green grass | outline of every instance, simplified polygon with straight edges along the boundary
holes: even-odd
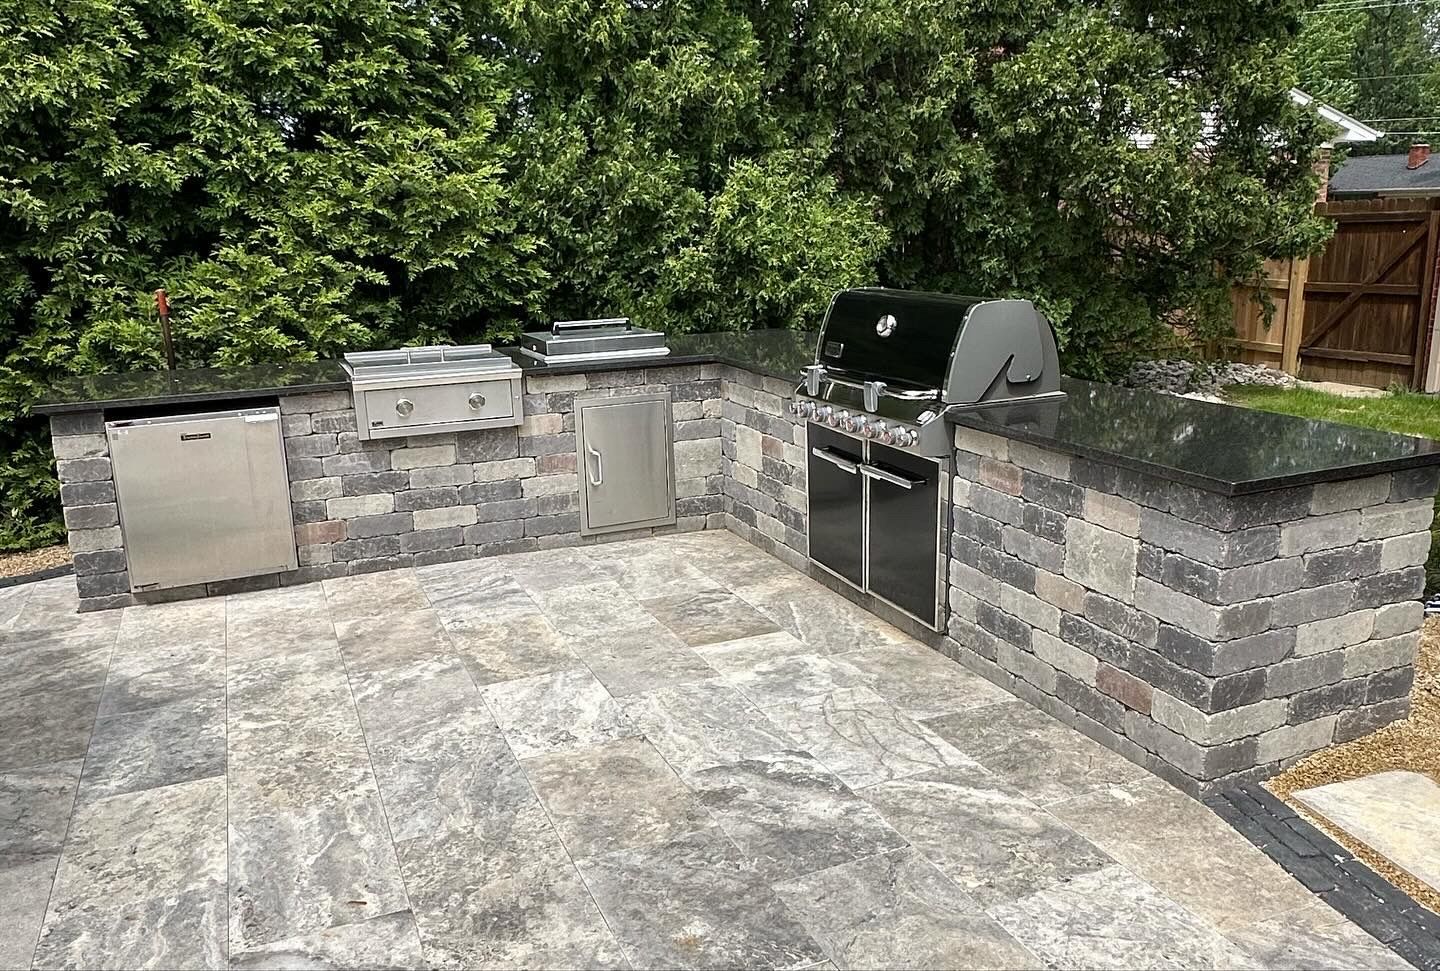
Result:
[[[1402,390],[1391,391],[1379,397],[1365,398],[1344,397],[1307,388],[1285,389],[1255,386],[1234,386],[1225,390],[1225,396],[1233,402],[1261,410],[1330,421],[1440,440],[1440,398]],[[1426,567],[1427,595],[1440,592],[1440,509],[1431,527],[1431,549]]]

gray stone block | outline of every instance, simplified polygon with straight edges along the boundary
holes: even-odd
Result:
[[[400,552],[400,540],[398,535],[390,534],[349,540],[333,544],[332,550],[335,561],[371,560],[395,555]]]
[[[1266,693],[1269,698],[1282,698],[1342,680],[1345,661],[1343,652],[1331,652],[1286,660],[1272,666],[1267,673]]]
[[[63,514],[65,526],[69,530],[99,529],[118,525],[118,509],[114,502],[100,504],[64,507]]]
[[[469,504],[485,503],[500,500],[518,499],[522,497],[523,488],[521,480],[479,482],[459,488],[460,501]]]
[[[1083,598],[1083,614],[1090,621],[1130,641],[1149,646],[1156,645],[1159,623],[1154,617],[1100,594],[1088,591]]]
[[[359,575],[405,568],[412,565],[413,559],[411,555],[402,553],[392,556],[370,559],[359,559],[351,561],[348,565],[348,572],[352,575]]]
[[[1067,521],[1063,563],[1063,575],[1092,589],[1123,602],[1131,602],[1136,596],[1137,556],[1137,540],[1079,519]]]
[[[330,518],[327,511],[326,501],[320,500],[306,501],[292,502],[291,507],[293,522],[297,525],[303,525],[324,522]]]
[[[1222,581],[1227,572],[1217,567],[1195,561],[1176,553],[1169,553],[1164,556],[1160,580],[1164,585],[1194,598],[1214,604],[1224,603],[1221,593]]]
[[[1359,526],[1359,539],[1387,538],[1393,536],[1428,530],[1434,518],[1433,500],[1426,498],[1369,507],[1360,512],[1361,522]]]
[[[1417,566],[1410,568],[1378,574],[1355,581],[1352,608],[1359,609],[1382,606],[1403,601],[1418,600],[1423,594],[1425,586],[1425,575],[1423,567]]]
[[[1264,602],[1270,604],[1273,627],[1285,627],[1303,625],[1337,616],[1350,610],[1355,589],[1355,581],[1345,581],[1318,587],[1307,588],[1280,595]]]
[[[107,481],[112,479],[111,460],[107,457],[61,460],[57,462],[58,479],[64,484],[88,482]]]
[[[1308,554],[1304,558],[1304,581],[1306,586],[1317,586],[1370,575],[1379,571],[1382,547],[1380,542],[1372,541],[1330,550]]]
[[[1086,591],[1084,586],[1062,576],[1044,571],[1036,570],[1034,592],[1041,599],[1058,607],[1063,611],[1073,613],[1081,613],[1083,609],[1083,602]]]
[[[1119,667],[1126,666],[1131,650],[1130,644],[1126,639],[1073,614],[1062,614],[1060,622],[1060,636],[1066,643]]]
[[[1371,705],[1397,699],[1409,699],[1413,687],[1416,671],[1413,663],[1405,666],[1382,671],[1369,676],[1367,684],[1365,700],[1367,705]]]
[[[1152,716],[1158,723],[1180,734],[1188,740],[1203,746],[1213,746],[1241,738],[1258,735],[1287,723],[1287,702],[1282,699],[1267,699],[1221,712],[1209,713],[1197,709],[1163,692],[1157,692],[1153,697]]]
[[[1381,553],[1379,571],[1392,571],[1415,565],[1423,565],[1427,560],[1431,544],[1431,534],[1427,531],[1391,537],[1381,541]]]
[[[1331,714],[1338,714],[1347,710],[1362,706],[1365,702],[1367,678],[1356,678],[1319,687],[1298,693],[1289,698],[1289,723],[1296,724]]]
[[[61,485],[60,494],[62,506],[96,505],[115,502],[116,496],[113,481],[80,482]]]
[[[417,446],[409,446],[396,449],[390,453],[390,464],[394,470],[408,470],[440,466],[450,466],[456,463],[457,449],[455,445],[442,443]]]
[[[326,433],[357,432],[356,413],[349,408],[342,410],[314,413],[309,416],[312,433]]]
[[[1305,656],[1334,651],[1347,646],[1363,642],[1371,637],[1376,615],[1374,610],[1366,609],[1342,614],[1338,616],[1300,625],[1297,630],[1294,652],[1296,656]]]
[[[1229,604],[1287,593],[1299,589],[1304,582],[1305,563],[1303,557],[1287,557],[1223,570],[1218,587],[1218,603]]]
[[[49,420],[51,437],[94,434],[103,435],[105,431],[105,422],[102,412],[92,411],[52,415]]]
[[[412,511],[460,505],[461,501],[461,492],[458,486],[426,489],[414,489],[394,494],[394,511]]]
[[[286,463],[288,479],[293,482],[303,480],[320,478],[325,476],[324,468],[322,459],[310,457],[292,457],[287,459]]]
[[[560,433],[519,438],[519,455],[524,456],[536,456],[574,451],[576,447],[576,438],[574,433]]]
[[[282,396],[279,400],[281,414],[291,414],[336,411],[352,407],[351,393],[345,389],[307,394]]]
[[[321,459],[323,476],[348,476],[365,473],[390,471],[390,453],[386,451],[363,451],[353,453],[334,455]]]
[[[1315,484],[1313,488],[1313,496],[1310,508],[1311,515],[1323,515],[1348,510],[1358,509],[1387,501],[1392,488],[1392,481],[1389,473],[1365,478]]]
[[[1257,760],[1262,763],[1274,762],[1306,754],[1327,747],[1333,737],[1338,716],[1330,715],[1296,725],[1285,725],[1259,735],[1256,756]]]
[[[524,524],[522,520],[515,519],[481,523],[464,529],[464,542],[478,546],[482,550],[510,541],[521,539],[524,535]]]
[[[412,489],[430,489],[465,485],[474,481],[474,467],[468,464],[419,468],[408,473]]]
[[[285,450],[287,458],[323,458],[337,454],[339,450],[337,435],[332,434],[326,435],[313,434],[285,439]]]
[[[979,514],[1005,524],[1018,525],[1022,522],[1022,500],[977,483],[973,483],[970,492],[970,507]]]
[[[536,516],[525,520],[524,525],[525,535],[537,537],[566,533],[578,533],[579,527],[579,513],[569,513],[552,516]]]
[[[1030,649],[1032,628],[1029,624],[1003,611],[997,605],[981,602],[976,606],[976,622],[982,628],[989,631],[1009,643],[1026,650]]]
[[[112,596],[130,593],[130,583],[128,572],[92,574],[76,574],[75,580],[78,597],[88,598]]]
[[[1373,636],[1383,638],[1418,630],[1423,622],[1424,612],[1423,602],[1416,601],[1405,601],[1376,608],[1374,615]]]
[[[115,526],[104,528],[71,530],[68,535],[68,545],[72,554],[77,554],[122,548],[123,542],[120,528]]]
[[[1036,567],[1004,552],[986,547],[980,547],[976,559],[976,564],[981,571],[1007,584],[1029,593],[1033,593],[1036,573]]]
[[[1001,667],[1034,686],[1044,693],[1054,695],[1056,688],[1057,672],[1047,664],[1033,655],[1007,642],[1003,638],[996,646],[997,655],[996,661]]]
[[[1064,543],[1067,517],[1057,512],[1035,504],[1027,504],[1023,507],[1021,527],[1026,531],[1052,544]]]
[[[1148,508],[1142,511],[1140,536],[1145,542],[1195,561],[1221,567],[1241,566],[1273,559],[1280,542],[1279,527],[1262,526],[1226,532],[1186,521],[1171,514]]]
[[[391,513],[395,511],[395,497],[390,494],[372,494],[352,497],[340,497],[326,500],[325,506],[328,518],[337,520]]]
[[[326,500],[343,496],[342,481],[341,477],[323,477],[321,478],[296,481],[292,482],[290,488],[291,499],[295,501],[307,501]]]
[[[1343,676],[1349,678],[1371,674],[1401,667],[1414,668],[1420,635],[1418,631],[1387,638],[1373,640],[1350,647],[1339,653],[1343,654]]]
[[[1410,702],[1408,696],[1392,700],[1340,712],[1337,717],[1333,740],[1334,744],[1341,744],[1369,734],[1395,721],[1402,720],[1407,717],[1410,709]]]
[[[1246,636],[1264,631],[1271,624],[1271,601],[1261,601],[1223,606],[1211,605],[1141,576],[1136,583],[1135,604],[1139,609],[1175,626],[1211,640],[1227,640]],[[1286,626],[1278,621],[1275,626]]]
[[[487,502],[479,504],[477,508],[478,522],[485,523],[506,520],[528,519],[535,515],[535,499],[517,499]]]
[[[1009,586],[1002,586],[999,606],[1005,612],[1019,619],[1038,631],[1059,634],[1060,608],[1043,601],[1036,596]]]
[[[57,460],[69,460],[108,456],[109,452],[108,442],[105,435],[101,434],[65,435],[52,438],[52,452]]]
[[[281,429],[283,437],[288,438],[309,435],[313,429],[310,414],[297,414],[285,415],[281,416]]]
[[[1170,625],[1161,624],[1156,642],[1157,653],[1174,663],[1203,675],[1220,676],[1263,667],[1276,662],[1289,655],[1295,644],[1295,628],[1289,628],[1270,631],[1222,642],[1216,642]]]
[[[412,565],[418,568],[438,564],[460,562],[475,558],[475,546],[462,545],[445,549],[418,551],[413,556]]]
[[[117,548],[73,554],[73,564],[76,575],[118,573],[127,569],[127,558],[124,549]]]
[[[1098,661],[1096,657],[1043,630],[1037,630],[1032,633],[1032,651],[1039,659],[1078,682],[1088,685],[1094,684],[1098,668]],[[1062,701],[1066,699],[1057,686],[1057,693]]]
[[[1022,484],[1021,497],[1026,500],[1068,516],[1078,516],[1082,514],[1085,491],[1080,485],[1044,476],[1026,475]]]
[[[408,511],[389,514],[366,516],[348,520],[346,524],[347,535],[351,539],[362,539],[387,535],[393,535],[408,532],[413,529],[413,519]]]
[[[409,489],[412,482],[412,473],[405,471],[383,472],[363,473],[340,476],[341,494],[345,496],[388,495]]]
[[[459,526],[443,528],[418,530],[400,535],[400,548],[402,553],[414,553],[422,551],[433,551],[460,546],[463,542],[463,529]]]
[[[1066,555],[1065,548],[1056,543],[1048,541],[1023,529],[1012,526],[1005,526],[1002,531],[1002,549],[1007,553],[1033,566],[1051,573],[1060,573],[1065,567]]]
[[[1440,489],[1440,467],[1431,467],[1393,473],[1389,501],[1393,503],[1403,502],[1410,499],[1433,498]]]

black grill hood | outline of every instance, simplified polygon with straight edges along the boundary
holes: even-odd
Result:
[[[940,389],[944,384],[951,353],[971,308],[986,301],[978,297],[878,288],[859,288],[839,291],[831,301],[817,346],[817,361],[833,373],[861,381],[880,380],[919,389]],[[895,319],[894,331],[882,338],[876,324],[888,315]]]

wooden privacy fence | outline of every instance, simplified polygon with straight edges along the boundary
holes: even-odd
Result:
[[[1322,252],[1306,260],[1268,261],[1265,282],[1276,310],[1268,328],[1253,288],[1236,288],[1232,296],[1237,343],[1242,361],[1280,368],[1305,379],[1382,387],[1398,384],[1435,391],[1440,381],[1434,337],[1437,245],[1440,241],[1440,199],[1335,200],[1317,205],[1317,213],[1335,220],[1335,234]]]

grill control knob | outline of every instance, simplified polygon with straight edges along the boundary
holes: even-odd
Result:
[[[483,394],[476,392],[468,396],[467,403],[469,408],[473,410],[480,410],[485,405],[486,400]]]
[[[841,425],[842,429],[848,432],[862,432],[865,427],[866,421],[865,416],[847,413],[842,413]]]
[[[903,431],[903,429],[893,428],[882,421],[871,426],[869,430],[870,437],[874,438],[883,444],[892,444],[895,440],[896,433]]]
[[[895,446],[908,447],[914,445],[918,438],[917,434],[912,430],[896,428],[893,437]]]
[[[827,405],[820,405],[813,410],[809,417],[818,423],[833,424],[833,409]]]
[[[837,414],[832,412],[826,419],[828,425],[832,427],[839,427],[848,428],[852,417],[848,411],[842,411]]]
[[[804,411],[804,406],[802,402],[797,400],[792,400],[788,407],[790,414],[798,417],[803,415]]]
[[[402,398],[396,401],[395,409],[398,415],[402,417],[409,417],[414,411],[414,402],[406,398]]]

